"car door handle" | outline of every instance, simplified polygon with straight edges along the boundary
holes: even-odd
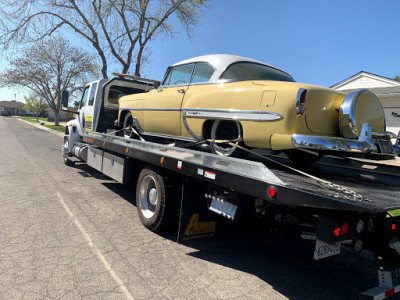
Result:
[[[184,94],[185,94],[185,90],[183,89],[179,89],[178,92]]]

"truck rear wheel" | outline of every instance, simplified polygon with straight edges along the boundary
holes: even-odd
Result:
[[[174,219],[174,214],[176,211],[176,199],[174,194],[166,183],[166,178],[163,176],[158,168],[149,165],[142,169],[137,182],[136,193],[136,204],[140,220],[146,228],[152,231],[159,231],[169,226]]]

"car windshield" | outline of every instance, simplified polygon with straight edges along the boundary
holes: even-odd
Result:
[[[294,82],[294,80],[289,74],[268,66],[260,64],[248,62],[239,62],[231,65],[227,68],[220,78],[224,80],[262,80],[285,81]]]

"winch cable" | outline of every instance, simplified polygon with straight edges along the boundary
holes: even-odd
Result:
[[[315,181],[319,185],[324,188],[340,193],[344,193],[347,197],[353,200],[363,201],[372,201],[363,198],[363,196],[343,186],[334,183],[330,181],[325,180],[310,174],[287,165],[279,162],[264,155],[258,153],[254,151],[228,141],[227,143],[233,147],[236,147],[243,151],[245,151],[263,159],[265,159],[271,162],[280,166],[288,169],[311,179]]]

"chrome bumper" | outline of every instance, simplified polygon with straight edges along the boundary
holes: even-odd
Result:
[[[383,133],[372,133],[371,128],[369,124],[364,124],[362,128],[361,133],[358,140],[337,137],[323,136],[317,136],[296,134],[292,135],[292,143],[295,148],[314,150],[333,151],[341,151],[354,153],[394,155],[400,153],[399,144],[399,137],[392,133],[387,132]],[[397,141],[395,145],[392,144],[390,138],[397,138]],[[390,145],[388,150],[388,145]]]

